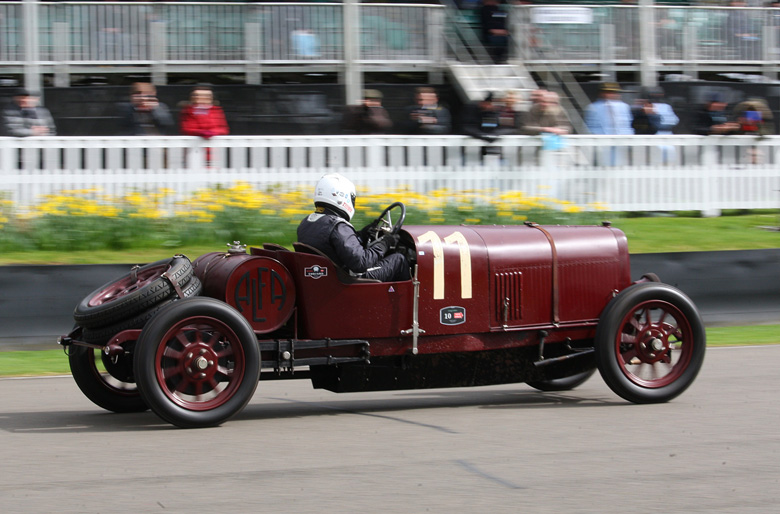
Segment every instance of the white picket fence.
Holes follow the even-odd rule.
[[[466,136],[377,136],[219,137],[208,141],[191,137],[68,137],[0,138],[0,193],[22,207],[40,202],[43,196],[66,190],[98,188],[107,194],[123,195],[131,191],[155,191],[165,188],[176,192],[169,201],[181,200],[196,189],[244,181],[260,189],[278,185],[288,189],[310,188],[321,175],[332,170],[349,176],[355,183],[379,194],[405,188],[420,192],[446,188],[454,192],[475,190],[516,191],[562,199],[587,209],[604,208],[620,211],[652,211],[780,208],[780,136],[757,138],[750,136],[567,136],[564,149],[546,150],[540,137],[508,136],[491,145]],[[205,162],[208,147],[211,161]]]

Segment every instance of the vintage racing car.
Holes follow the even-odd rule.
[[[586,381],[596,369],[616,395],[635,403],[665,402],[682,393],[696,379],[705,355],[705,329],[695,306],[684,293],[649,274],[632,283],[626,236],[606,222],[600,226],[541,226],[530,222],[519,226],[403,226],[405,207],[396,201],[379,216],[375,238],[390,233],[400,234],[399,252],[405,253],[413,269],[412,281],[380,282],[351,276],[314,248],[295,242],[293,250],[271,244],[249,249],[235,242],[227,251],[204,254],[193,261],[179,255],[138,268],[89,294],[75,309],[76,328],[58,341],[66,347],[73,376],[83,393],[99,407],[118,412],[153,410],[160,418],[180,427],[216,426],[245,408],[261,379],[310,378],[314,387],[339,392],[474,386],[523,382],[543,391],[567,391]]]

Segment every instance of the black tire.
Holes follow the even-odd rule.
[[[202,297],[177,301],[162,310],[145,326],[137,343],[134,359],[136,378],[141,395],[153,411],[162,419],[182,428],[199,428],[219,425],[242,410],[252,397],[259,381],[261,364],[259,346],[251,325],[240,313],[225,303],[214,299]]]
[[[140,329],[158,312],[169,304],[179,300],[178,296],[174,295],[156,304],[148,310],[113,324],[97,328],[82,328],[82,340],[85,342],[102,346],[108,343],[113,336],[125,330]],[[198,278],[193,276],[182,290],[182,292],[185,298],[197,296],[202,292],[202,284]]]
[[[111,282],[105,284],[88,295],[78,304],[74,311],[74,319],[79,326],[93,328],[109,325],[143,312],[172,295],[175,291],[169,280],[160,275],[165,272],[182,287],[187,284],[193,274],[191,262],[185,256],[174,256],[173,258],[161,260],[141,267]]]
[[[598,324],[595,339],[596,357],[598,368],[607,385],[622,398],[635,403],[659,403],[671,400],[687,389],[695,379],[702,365],[706,347],[706,334],[701,318],[693,302],[681,291],[666,284],[647,282],[633,285],[616,296],[607,307]]]
[[[132,378],[132,354],[124,354],[112,359],[99,350],[74,345],[68,348],[69,354],[68,358],[71,372],[77,385],[87,398],[101,408],[117,413],[138,412],[147,411],[148,407],[142,398]],[[102,361],[108,371],[101,371],[98,367],[98,361]]]
[[[527,382],[528,385],[541,391],[551,392],[562,391],[569,391],[579,386],[589,379],[595,372],[596,367],[590,370],[566,377],[548,380]]]

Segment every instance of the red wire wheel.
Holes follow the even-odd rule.
[[[667,401],[682,393],[693,381],[701,368],[705,351],[706,339],[703,323],[693,303],[682,292],[666,284],[654,283],[641,283],[628,288],[613,299],[600,320],[596,335],[596,352],[598,367],[607,384],[620,396],[635,403],[654,403]]]
[[[162,310],[147,324],[138,340],[135,356],[136,379],[142,395],[154,412],[163,419],[179,427],[192,428],[218,425],[242,410],[254,393],[260,376],[260,355],[256,337],[249,323],[234,309],[225,303],[209,298],[198,297],[175,302]]]

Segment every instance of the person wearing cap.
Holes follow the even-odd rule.
[[[3,123],[5,132],[8,136],[19,137],[39,136],[56,135],[56,127],[53,119],[48,109],[38,104],[38,96],[22,89],[14,93],[12,105],[3,111]]]
[[[631,135],[635,133],[632,124],[633,118],[630,106],[620,99],[621,90],[618,84],[609,82],[601,85],[599,99],[588,106],[585,113],[585,122],[590,132],[597,135]]]
[[[708,95],[706,103],[694,113],[693,126],[693,133],[699,135],[726,135],[739,133],[739,123],[730,120],[726,108],[728,104],[720,93],[715,92]]]
[[[388,133],[393,124],[386,110],[382,105],[382,100],[383,96],[380,91],[372,89],[368,89],[363,91],[363,99],[360,105],[355,105],[347,106],[344,114],[343,125],[344,130],[348,133],[355,134],[383,134]]]

